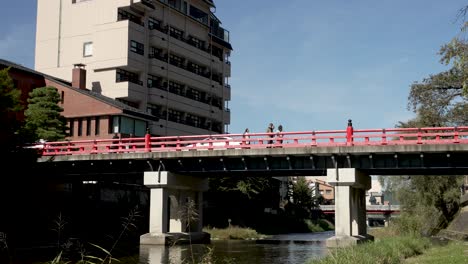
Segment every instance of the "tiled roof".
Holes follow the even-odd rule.
[[[89,90],[74,88],[71,85],[71,83],[62,79],[39,72],[15,63],[6,60],[0,59],[0,65],[13,68],[32,74],[45,77],[45,79],[53,81],[65,86],[70,89],[95,99],[122,110],[125,114],[133,115],[137,117],[152,120],[157,120],[158,118],[145,112],[133,107],[127,105],[114,99],[110,98],[98,93]]]

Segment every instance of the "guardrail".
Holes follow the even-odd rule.
[[[378,211],[385,212],[399,212],[400,210],[400,205],[366,205],[366,209],[367,211],[380,212]],[[335,205],[320,205],[320,210],[325,211],[335,211]]]
[[[46,156],[57,155],[76,155],[85,154],[118,153],[163,152],[174,151],[195,151],[225,149],[246,149],[279,148],[318,147],[349,146],[374,146],[397,145],[444,144],[468,144],[468,127],[443,127],[409,128],[371,129],[354,130],[351,125],[345,130],[328,130],[293,132],[271,133],[229,134],[201,135],[156,137],[152,137],[148,134],[144,137],[115,139],[48,142],[44,144],[42,155]]]

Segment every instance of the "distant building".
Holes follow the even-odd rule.
[[[129,106],[123,103],[93,92],[85,88],[83,80],[85,79],[86,72],[79,64],[72,70],[74,78],[72,83],[41,73],[6,60],[0,60],[0,69],[2,69],[10,67],[9,74],[13,81],[16,88],[21,90],[21,100],[23,105],[27,108],[27,101],[29,92],[36,88],[47,86],[56,87],[61,97],[61,102],[58,104],[65,110],[61,113],[67,120],[67,124],[70,128],[68,140],[102,139],[111,138],[114,131],[118,131],[124,137],[132,134],[136,136],[144,136],[148,122],[154,122],[157,118],[138,109]],[[17,115],[17,120],[24,120],[24,111]]]
[[[323,203],[326,204],[334,204],[334,187],[330,185],[325,181],[327,177],[311,176],[307,176],[306,178],[307,182],[308,180],[309,186],[312,190],[312,195],[316,197],[322,197],[323,199]]]
[[[382,186],[378,180],[377,178],[371,177],[371,189],[367,190],[366,195],[366,204],[369,205],[384,205],[385,203],[384,195],[382,190]]]
[[[37,21],[35,59],[35,69],[58,78],[71,82],[74,65],[85,64],[88,74],[84,86],[96,94],[113,99],[132,108],[152,115],[157,118],[148,124],[152,135],[176,135],[226,133],[230,120],[230,111],[228,106],[231,96],[229,81],[231,74],[231,65],[229,58],[232,48],[229,42],[229,32],[220,26],[221,22],[211,10],[215,6],[212,0],[71,0],[37,0]]]

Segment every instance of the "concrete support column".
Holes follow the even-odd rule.
[[[173,242],[184,243],[190,237],[192,243],[209,243],[210,239],[209,234],[202,233],[203,201],[202,193],[208,189],[208,179],[176,174],[165,171],[160,172],[144,172],[144,184],[150,188],[150,202],[149,233],[145,234],[140,237],[140,244],[153,245],[161,245],[175,243]],[[188,228],[186,219],[183,219],[188,210],[186,205],[188,201],[194,201],[195,205],[193,209],[198,215],[198,219],[190,224],[190,233],[185,233]]]
[[[387,227],[389,226],[390,218],[390,213],[386,214],[384,214],[384,226]]]
[[[166,233],[169,231],[169,227],[168,222],[169,218],[167,217],[168,207],[168,190],[164,188],[154,188],[150,190],[150,209],[149,216],[150,220],[149,231],[151,233]]]
[[[327,169],[327,180],[329,184],[335,186],[335,236],[327,240],[327,246],[332,247],[337,247],[351,245],[367,239],[373,239],[367,233],[366,214],[365,195],[365,191],[370,189],[370,176],[364,174],[353,168],[345,168],[341,169]]]
[[[197,199],[198,211],[197,232],[202,232],[203,226],[203,191],[202,193],[201,191],[197,193]]]

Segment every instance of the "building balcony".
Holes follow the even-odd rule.
[[[137,78],[130,77],[126,76],[117,76],[116,81],[117,83],[124,82],[128,82],[142,86],[143,84],[143,82]]]
[[[230,42],[230,35],[229,31],[219,26],[217,27],[214,26],[210,28],[210,32],[212,35],[225,42],[228,43]]]
[[[224,85],[223,90],[223,96],[224,100],[229,101],[231,100],[231,86],[229,84],[225,84],[227,85]]]
[[[153,0],[132,0],[132,3],[136,5],[135,6],[141,7],[145,9],[150,11],[155,9],[155,6]]]
[[[197,50],[202,51],[211,58],[213,56],[217,58],[221,61],[223,61],[223,57],[222,53],[216,52],[209,47],[205,44],[202,44],[198,43],[192,39],[188,38],[186,38],[182,35],[176,34],[172,32],[170,32],[169,27],[168,25],[164,26],[162,26],[162,22],[158,22],[160,23],[151,23],[153,24],[147,26],[151,30],[156,30],[160,32],[169,36],[175,40],[181,43],[183,48],[191,50],[189,48],[193,47]]]

